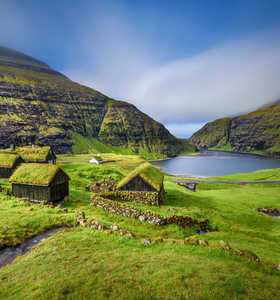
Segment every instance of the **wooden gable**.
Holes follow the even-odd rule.
[[[154,192],[158,192],[149,182],[144,179],[138,174],[133,177],[126,183],[121,187],[120,186],[119,190],[134,191],[145,191]]]
[[[62,170],[60,169],[49,184],[50,186],[57,185],[67,182],[70,180],[69,176]]]

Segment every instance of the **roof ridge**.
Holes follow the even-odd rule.
[[[141,164],[132,171],[118,183],[117,188],[119,188],[123,186],[129,182],[138,175],[145,181],[158,191],[160,191],[162,185],[163,179],[163,174],[151,164],[148,162],[146,162]]]

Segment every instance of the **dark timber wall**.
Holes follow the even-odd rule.
[[[0,167],[0,178],[9,178],[12,174],[14,170],[13,168],[9,167]]]
[[[50,187],[46,186],[37,186],[31,185],[17,184],[13,183],[12,186],[12,194],[17,197],[22,198],[27,198],[31,200],[46,201],[50,202]]]
[[[50,193],[50,199],[49,201],[53,202],[58,201],[63,199],[64,197],[69,195],[69,187],[68,182],[65,182],[60,184],[51,186]]]
[[[158,196],[159,200],[159,203],[162,204],[165,199],[165,192],[163,184],[162,186]]]
[[[126,191],[142,191],[159,192],[154,188],[148,183],[144,180],[143,180],[141,176],[138,175],[134,177],[124,185],[123,186],[119,188],[119,190]]]
[[[15,169],[24,161],[19,157],[16,161],[12,167],[8,167],[0,166],[0,178],[10,178]]]

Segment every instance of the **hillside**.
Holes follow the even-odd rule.
[[[11,142],[17,145],[35,144],[42,145],[51,145],[57,153],[73,152],[72,147],[80,141],[82,137],[109,145],[126,148],[137,153],[154,153],[160,156],[173,156],[187,150],[195,149],[187,143],[172,136],[164,126],[140,111],[134,106],[128,103],[111,99],[96,90],[83,86],[72,81],[62,74],[53,70],[46,64],[22,53],[0,46],[0,148],[10,147]]]
[[[219,119],[208,123],[202,128],[200,130],[193,134],[189,141],[194,144],[199,148],[215,149],[236,151],[239,152],[250,152],[263,154],[267,156],[280,157],[280,102],[276,102],[271,105],[262,108],[250,113],[231,118]]]
[[[122,299],[137,300],[142,299],[181,300],[248,300],[279,299],[280,249],[280,219],[270,216],[255,209],[258,208],[272,208],[280,210],[279,195],[279,184],[265,184],[231,185],[199,183],[196,193],[172,182],[173,177],[167,176],[164,185],[166,198],[161,206],[148,206],[142,203],[115,201],[115,204],[124,204],[143,213],[152,212],[163,217],[185,216],[200,221],[208,219],[210,228],[215,230],[199,235],[199,227],[194,225],[182,227],[174,224],[154,225],[142,219],[119,215],[112,211],[108,212],[99,207],[90,205],[93,194],[86,189],[88,184],[112,177],[118,182],[144,161],[138,155],[102,154],[102,159],[112,161],[101,165],[89,165],[90,154],[82,155],[58,155],[57,163],[71,177],[69,201],[59,206],[31,204],[0,191],[0,249],[21,244],[32,237],[40,242],[39,235],[56,228],[62,229],[35,245],[26,253],[5,266],[1,266],[1,249],[0,254],[0,299],[10,300],[21,299],[39,300],[84,299]],[[275,169],[223,177],[219,180],[264,180],[280,180],[280,169]],[[86,220],[92,224],[79,225],[76,218],[84,212]],[[0,178],[0,186],[11,192],[11,184]]]

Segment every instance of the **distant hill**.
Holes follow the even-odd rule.
[[[225,118],[216,120],[208,123],[202,128],[192,135],[189,141],[194,144],[199,148],[216,149],[243,152],[252,152],[274,157],[280,157],[280,101],[275,101],[275,102],[250,113],[231,118]]]
[[[189,143],[176,138],[170,134],[164,126],[140,111],[134,106],[126,102],[113,100],[93,89],[86,87],[72,81],[62,74],[52,69],[46,64],[20,52],[0,46],[0,148],[6,148],[12,143],[19,145],[33,144],[53,146],[57,153],[64,153],[85,147],[74,146],[82,140],[88,148],[97,143],[100,147],[100,143],[113,146],[126,148],[137,153],[154,153],[160,156],[173,156],[185,151],[195,149]]]

